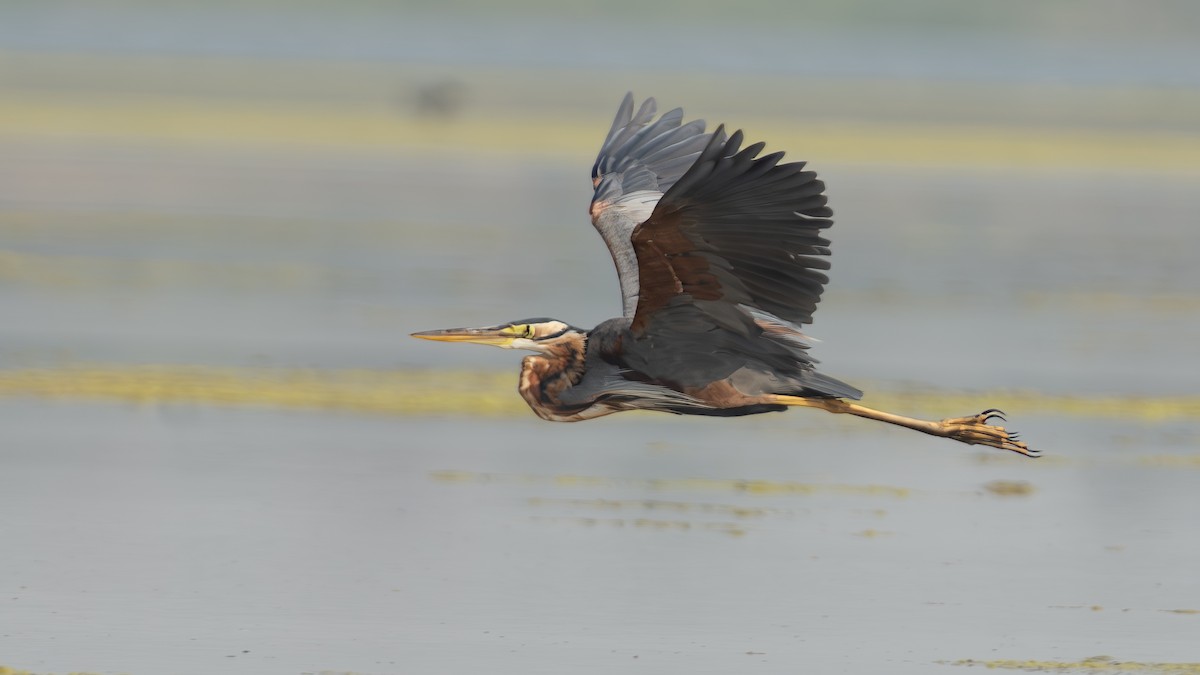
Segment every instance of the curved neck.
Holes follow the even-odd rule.
[[[579,382],[585,373],[586,339],[581,333],[564,337],[542,355],[527,356],[523,360],[518,390],[534,412],[544,419],[556,421],[569,421],[578,406],[566,406],[561,399],[562,393]]]

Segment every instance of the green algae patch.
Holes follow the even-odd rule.
[[[1144,662],[1120,661],[1108,656],[1095,656],[1076,661],[1052,661],[1011,659],[991,660],[980,660],[968,659],[951,662],[942,662],[957,666],[980,667],[991,669],[1020,670],[1030,672],[1095,673],[1138,673],[1155,674],[1162,673],[1200,675],[1200,663],[1172,662]]]
[[[148,404],[201,404],[235,407],[265,407],[415,416],[426,416],[457,413],[489,417],[507,417],[530,414],[523,401],[515,393],[515,376],[511,373],[470,373],[462,371],[250,368],[173,365],[83,366],[58,368],[0,370],[0,396],[71,400],[112,400]]]
[[[54,673],[44,672],[37,672],[0,665],[0,675],[55,675]],[[69,671],[61,675],[97,675],[99,674],[81,671]]]
[[[1028,496],[1033,494],[1036,490],[1033,485],[1025,481],[1003,480],[994,480],[987,483],[983,486],[986,491],[991,494],[1004,497],[1009,497]]]
[[[131,143],[168,143],[182,147],[243,146],[350,151],[365,153],[444,153],[453,151],[518,156],[530,155],[529,138],[540,138],[538,155],[576,159],[595,155],[596,121],[587,117],[563,116],[556,110],[467,110],[451,124],[376,106],[297,106],[294,102],[232,101],[192,96],[73,95],[23,91],[0,102],[0,139],[16,136],[22,138],[74,138]],[[1042,168],[1053,169],[1102,166],[1119,156],[1125,168],[1191,174],[1200,163],[1200,139],[1185,133],[1114,128],[1101,130],[1022,125],[1015,127],[1001,125],[810,120],[800,132],[792,118],[759,118],[754,126],[784,147],[805,147],[810,155],[835,162],[938,166]]]
[[[320,411],[341,411],[398,416],[526,417],[532,414],[516,392],[517,378],[513,371],[319,369],[174,365],[79,364],[60,367],[0,370],[0,396],[68,400],[101,400],[156,404],[190,404],[281,408]],[[1044,415],[1116,418],[1150,422],[1178,419],[1200,419],[1200,396],[1128,397],[1075,397],[1026,392],[968,392],[899,390],[882,386],[871,389],[868,404],[883,409],[926,413],[935,418],[962,411],[998,407],[1014,413],[1031,410]],[[747,482],[742,488],[748,492],[802,491],[804,486],[782,486],[772,483]],[[1161,464],[1200,464],[1193,457],[1156,459]]]

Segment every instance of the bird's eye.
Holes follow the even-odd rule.
[[[535,337],[535,333],[534,329],[532,325],[526,325],[524,331],[524,337],[531,339]]]

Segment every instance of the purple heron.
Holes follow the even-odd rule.
[[[468,342],[533,351],[522,362],[518,391],[538,416],[550,421],[580,421],[627,410],[651,410],[690,415],[738,416],[806,407],[871,419],[962,442],[1012,451],[1034,458],[1038,453],[992,421],[1005,419],[995,408],[971,416],[928,421],[868,408],[853,402],[863,396],[861,390],[818,371],[801,325],[810,322],[827,280],[829,242],[821,233],[833,224],[822,181],[801,162],[781,163],[784,152],[761,155],[763,142],[744,147],[741,130],[726,136],[723,125],[707,133],[703,119],[684,123],[681,108],[656,117],[655,99],[647,99],[635,112],[632,94],[625,95],[592,170],[591,220],[607,245],[617,268],[624,313],[587,331],[553,319],[526,319],[483,328],[460,328],[413,333],[414,337],[449,342]]]

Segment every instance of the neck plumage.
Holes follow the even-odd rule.
[[[552,421],[574,421],[580,418],[580,405],[564,405],[561,400],[562,393],[581,380],[585,372],[586,338],[581,334],[570,334],[559,337],[546,353],[523,358],[518,390],[524,399],[539,417]]]

